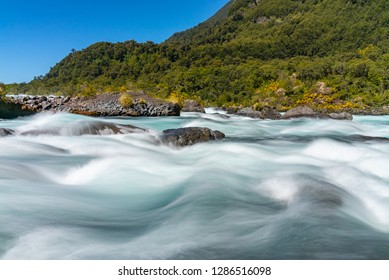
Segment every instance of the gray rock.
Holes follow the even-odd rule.
[[[51,109],[52,105],[52,104],[46,101],[42,101],[44,102],[41,102],[42,110],[47,110]]]
[[[14,134],[14,130],[10,129],[2,128],[0,128],[0,137],[2,137],[12,135]]]
[[[303,117],[314,118],[318,118],[325,119],[330,118],[329,115],[317,112],[310,108],[306,106],[300,106],[287,111],[282,117],[282,119],[299,118]]]
[[[340,112],[342,113],[330,113],[329,116],[330,118],[338,120],[353,120],[353,116],[349,113],[345,112]]]
[[[245,108],[244,108],[236,112],[238,113],[235,114],[242,116],[253,118],[262,119],[266,118],[265,117],[263,113],[259,111],[257,111],[249,107]]]
[[[196,112],[205,113],[205,111],[204,109],[197,101],[193,100],[186,100],[184,105],[182,109],[183,112]]]
[[[267,107],[264,108],[259,111],[254,110],[253,108],[248,107],[238,111],[236,114],[242,116],[243,116],[260,119],[269,119],[274,120],[279,119],[281,118],[281,114],[273,108]]]
[[[45,96],[41,96],[38,100],[38,102],[43,103],[41,102],[47,101],[47,97]]]
[[[182,147],[210,141],[220,140],[226,137],[222,132],[218,131],[212,131],[211,129],[202,127],[187,127],[189,128],[169,129],[163,131],[163,135],[161,137],[162,142],[166,144],[172,144],[176,146]]]
[[[265,119],[276,120],[281,118],[282,116],[278,111],[274,109],[269,107],[266,107],[261,110],[261,111],[264,116]]]
[[[181,109],[179,105],[151,97],[144,93],[140,92],[129,93],[135,99],[144,99],[145,102],[135,104],[129,108],[123,108],[118,101],[120,94],[101,94],[90,97],[76,97],[72,98],[68,96],[66,97],[61,96],[51,97],[44,96],[38,97],[37,96],[31,97],[27,96],[21,99],[13,98],[10,102],[24,107],[29,111],[60,111],[92,116],[179,116]]]

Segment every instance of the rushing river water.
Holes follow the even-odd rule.
[[[119,124],[131,124],[150,129],[149,133],[110,135],[110,129],[103,130],[101,135],[81,135],[96,119],[70,114],[44,114],[12,120],[0,120],[0,127],[15,129],[18,135],[0,138],[0,258],[5,259],[389,259],[389,141],[389,117],[355,117],[353,121],[316,120],[306,119],[268,121],[216,114],[185,114],[180,117],[98,119]],[[200,144],[180,149],[159,144],[158,135],[164,129],[190,126],[207,127],[225,132],[226,137],[223,141]],[[23,131],[36,131],[35,135],[23,136]],[[56,135],[39,134],[39,131],[54,131]]]

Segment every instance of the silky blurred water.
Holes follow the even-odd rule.
[[[389,140],[389,117],[355,117],[353,121],[299,119],[271,121],[257,120],[229,115],[208,108],[208,114],[187,113],[180,117],[148,118],[96,118],[67,114],[44,114],[12,120],[0,120],[0,127],[14,129],[17,135],[0,138],[0,258],[5,259],[389,259]],[[162,130],[190,126],[207,127],[225,132],[226,137],[223,141],[200,144],[180,149],[161,144],[158,137]],[[100,135],[81,135],[93,124],[100,121],[134,125],[149,129],[147,133],[112,135],[109,129],[102,130]],[[35,131],[34,135],[23,135],[28,131]]]

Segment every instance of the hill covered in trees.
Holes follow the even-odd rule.
[[[143,90],[155,96],[178,101],[191,98],[206,104],[219,106],[252,105],[256,108],[268,106],[283,110],[296,105],[307,105],[332,110],[384,106],[389,104],[389,1],[383,0],[232,0],[210,19],[189,30],[175,34],[165,42],[158,44],[152,42],[140,43],[133,41],[118,43],[99,42],[81,51],[74,51],[53,67],[47,75],[35,79],[27,84],[7,85],[7,92],[24,92],[38,94],[55,93],[65,95],[93,95],[97,93],[131,90]]]

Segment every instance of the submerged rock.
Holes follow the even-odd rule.
[[[12,135],[14,134],[14,130],[10,129],[2,128],[0,128],[0,137],[2,137]]]
[[[144,132],[147,132],[147,130],[142,128],[130,125],[125,125],[106,122],[96,121],[83,121],[81,122],[76,122],[60,128],[38,129],[25,131],[19,134],[25,136],[53,135],[52,136],[58,135],[71,136],[94,135],[103,135],[124,134]]]
[[[163,135],[161,137],[162,142],[166,144],[172,144],[176,146],[182,147],[199,143],[222,139],[226,136],[221,132],[216,130],[214,131],[208,128],[200,127],[187,127],[189,128],[169,129],[163,131]]]

